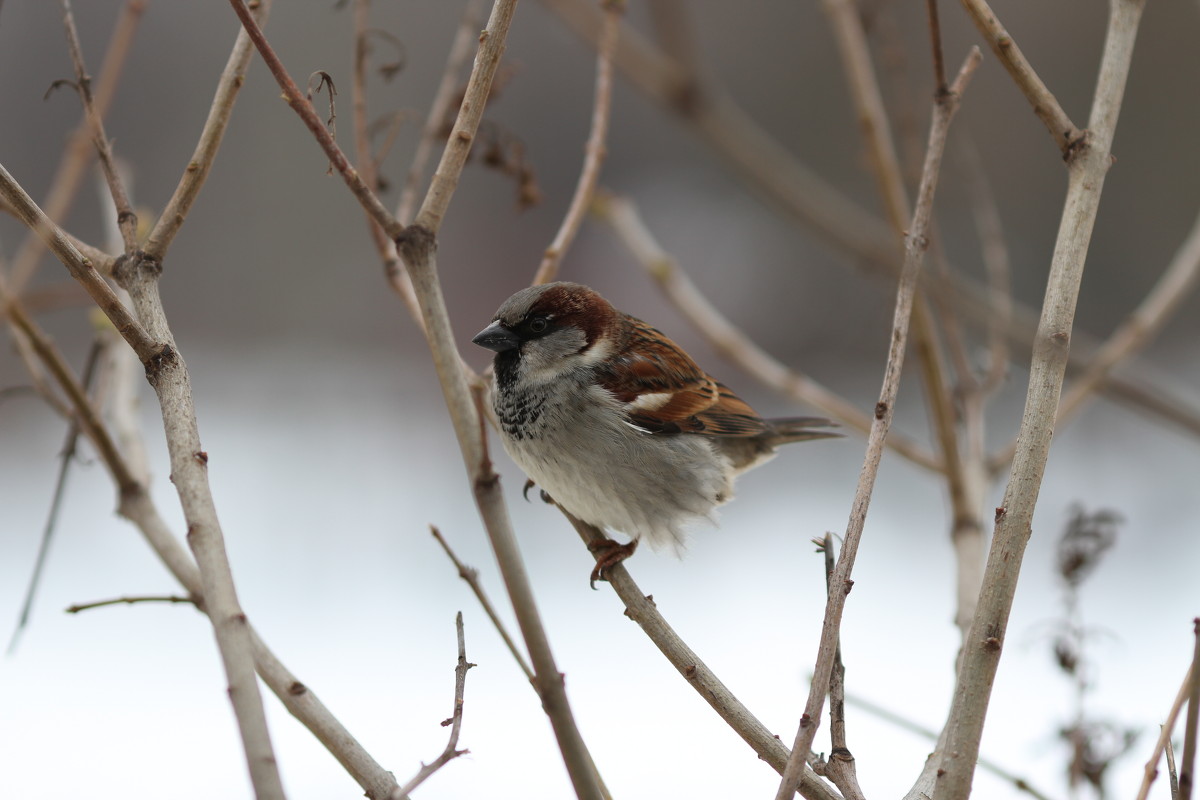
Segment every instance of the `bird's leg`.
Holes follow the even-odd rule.
[[[595,584],[596,580],[607,581],[606,570],[632,556],[638,545],[638,539],[634,539],[627,543],[621,544],[610,538],[605,538],[588,544],[588,548],[596,557],[596,564],[591,573],[589,582],[592,589],[596,589]]]

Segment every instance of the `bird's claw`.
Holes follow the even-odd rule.
[[[595,581],[608,581],[607,572],[610,568],[622,562],[634,554],[638,545],[638,540],[634,539],[624,545],[611,539],[605,538],[588,544],[588,548],[596,557],[596,564],[590,575],[589,584],[593,590],[596,590]]]

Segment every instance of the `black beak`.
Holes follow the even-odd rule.
[[[499,321],[495,321],[472,339],[473,343],[496,352],[501,353],[517,348],[522,342],[516,333],[502,325]]]

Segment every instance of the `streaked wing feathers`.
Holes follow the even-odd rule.
[[[639,320],[629,317],[630,336],[621,352],[614,354],[600,384],[626,405],[630,423],[653,434],[697,433],[712,436],[746,437],[764,433],[771,428],[747,404],[697,366],[694,361],[665,336]]]

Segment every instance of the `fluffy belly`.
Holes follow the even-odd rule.
[[[535,435],[520,439],[504,437],[505,448],[536,484],[581,521],[648,540],[655,549],[670,544],[679,552],[685,539],[684,525],[699,519],[711,519],[712,510],[732,497],[730,470],[704,437],[683,435],[661,436],[646,434],[619,422],[619,428],[592,428],[586,437],[579,435],[577,426],[556,426],[549,420]]]

